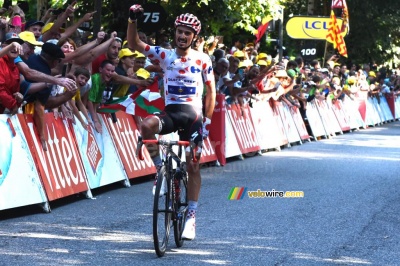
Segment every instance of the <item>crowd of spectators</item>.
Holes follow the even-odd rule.
[[[80,30],[79,26],[92,20],[94,12],[87,13],[78,19],[74,18],[75,9],[72,3],[60,15],[49,8],[41,19],[26,19],[23,10],[16,6],[0,11],[5,15],[0,21],[0,37],[2,49],[0,51],[0,114],[15,114],[19,112],[33,114],[44,151],[47,147],[44,126],[44,114],[52,111],[57,118],[77,120],[86,128],[91,127],[101,134],[102,128],[97,112],[98,107],[116,97],[123,97],[152,84],[154,76],[162,77],[163,73],[157,63],[140,53],[126,48],[126,42],[114,32],[101,31],[94,36],[92,32]],[[252,43],[246,43],[236,40],[231,48],[223,44],[223,36],[212,36],[206,39],[200,36],[193,42],[193,48],[208,54],[213,62],[217,93],[226,94],[227,104],[237,104],[241,109],[248,103],[251,107],[253,101],[266,100],[284,102],[291,108],[299,108],[304,117],[307,103],[314,100],[333,102],[339,99],[351,100],[360,97],[374,97],[378,95],[392,92],[399,93],[400,83],[400,70],[392,70],[387,67],[378,68],[369,64],[359,65],[348,65],[341,63],[338,56],[331,56],[323,66],[317,59],[306,63],[301,57],[291,58],[284,56],[281,61],[262,51]],[[158,45],[172,50],[174,45],[167,36],[158,39]],[[140,31],[139,38],[148,44],[154,44],[155,40]],[[157,78],[160,91],[163,90],[162,78]]]

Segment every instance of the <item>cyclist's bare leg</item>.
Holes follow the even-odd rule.
[[[155,134],[159,133],[159,126],[160,122],[158,117],[154,116],[151,116],[146,118],[141,122],[140,129],[143,139],[156,139]],[[146,147],[150,154],[151,158],[156,158],[154,157],[159,156],[159,150],[157,145],[153,144],[146,144]]]
[[[197,209],[197,204],[199,196],[201,184],[201,178],[199,164],[199,157],[196,163],[192,161],[192,157],[188,154],[186,154],[187,167],[188,179],[188,187],[187,191],[188,195],[188,211],[185,224],[184,230],[182,234],[182,238],[188,240],[193,240],[195,237],[195,217]]]
[[[190,154],[186,154],[187,169],[188,177],[189,175],[188,182],[188,200],[191,201],[198,201],[201,185],[201,178],[199,164],[199,157],[196,163],[192,161],[192,157]]]

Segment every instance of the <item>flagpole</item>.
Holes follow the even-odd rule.
[[[324,51],[323,62],[322,66],[324,69],[325,65],[325,60],[327,51],[327,47],[328,43],[329,42],[325,41],[325,49]]]

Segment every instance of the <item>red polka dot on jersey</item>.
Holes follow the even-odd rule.
[[[190,98],[187,98],[186,101],[188,102],[190,102],[194,99]]]
[[[200,66],[201,64],[201,60],[196,60],[196,64]]]
[[[175,100],[177,99],[172,97],[171,100],[173,101],[177,101]]]
[[[187,59],[184,57],[182,57],[181,60],[181,62],[187,62]]]
[[[156,58],[153,62],[155,63],[153,64],[159,64],[161,62],[157,59]]]
[[[165,57],[165,52],[162,52],[160,56],[161,56],[162,59],[166,58]]]
[[[148,44],[145,48],[145,51],[149,51],[150,50],[150,46]]]
[[[207,65],[205,62],[202,66],[203,71],[205,68],[206,70]]]
[[[185,72],[185,70],[179,70],[180,75],[181,74],[184,74]]]
[[[149,54],[148,57],[149,58],[153,58],[155,56],[153,54]]]

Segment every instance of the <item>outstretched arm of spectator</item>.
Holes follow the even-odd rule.
[[[129,11],[129,15],[127,31],[127,36],[128,46],[131,50],[135,51],[143,52],[147,44],[140,40],[137,29],[137,18],[142,12],[143,14],[143,8],[139,5],[134,5],[130,7]]]
[[[102,133],[102,128],[101,124],[99,120],[99,118],[96,111],[99,104],[98,103],[94,103],[89,100],[88,103],[88,110],[92,119],[94,127],[98,133]]]
[[[54,34],[58,34],[59,32],[59,30],[62,26],[67,20],[67,18],[75,12],[75,8],[74,7],[76,3],[76,1],[73,1],[67,8],[57,19],[49,30],[45,32],[42,36],[42,41],[45,42],[49,40]]]
[[[102,42],[105,36],[105,32],[102,31],[97,34],[97,36],[96,40],[94,40],[86,44],[79,47],[74,51],[70,53],[66,53],[64,58],[62,62],[64,63],[68,63],[80,57],[85,57],[84,59],[80,59],[79,62],[88,62],[88,57],[90,52],[90,51]],[[89,54],[88,56],[85,56],[85,55]]]
[[[57,77],[51,76],[30,68],[23,62],[18,62],[17,66],[20,72],[26,79],[31,80],[38,82],[46,82],[52,84],[59,85],[63,87],[67,88],[67,90],[72,90],[76,88],[76,84],[74,80],[68,78],[62,77]]]
[[[112,77],[113,81],[118,84],[127,84],[146,87],[152,84],[153,81],[154,80],[150,78],[145,80],[141,80],[132,78],[125,76],[120,75],[115,72],[114,73]]]
[[[106,52],[108,48],[114,40],[117,35],[115,31],[111,33],[111,37],[108,40],[93,48],[90,51],[75,59],[74,63],[78,65],[86,65],[90,63],[96,59],[96,58],[102,54],[106,53]]]
[[[93,14],[97,12],[98,11],[95,11],[87,13],[75,23],[67,28],[65,30],[62,34],[61,32],[61,36],[60,40],[66,39],[67,38],[74,34],[78,28],[82,23],[91,21],[93,18]]]
[[[38,132],[42,147],[44,151],[47,151],[47,139],[45,135],[45,125],[44,118],[45,110],[45,106],[40,103],[40,101],[35,101],[34,106],[34,113],[33,117],[37,128],[37,132]]]
[[[76,101],[72,99],[71,98],[70,105],[72,108],[73,114],[77,117],[81,124],[84,129],[87,130],[88,126],[82,117],[79,111],[79,110],[76,105]],[[87,120],[88,122],[91,120]]]
[[[71,99],[76,94],[77,88],[73,89],[75,90],[67,90],[63,93],[62,94],[58,94],[55,96],[50,96],[47,101],[45,105],[46,109],[53,109],[58,107]]]
[[[45,23],[45,24],[49,22],[53,17],[54,15],[51,13],[56,9],[52,8],[48,8],[43,16],[40,20],[41,21]]]

